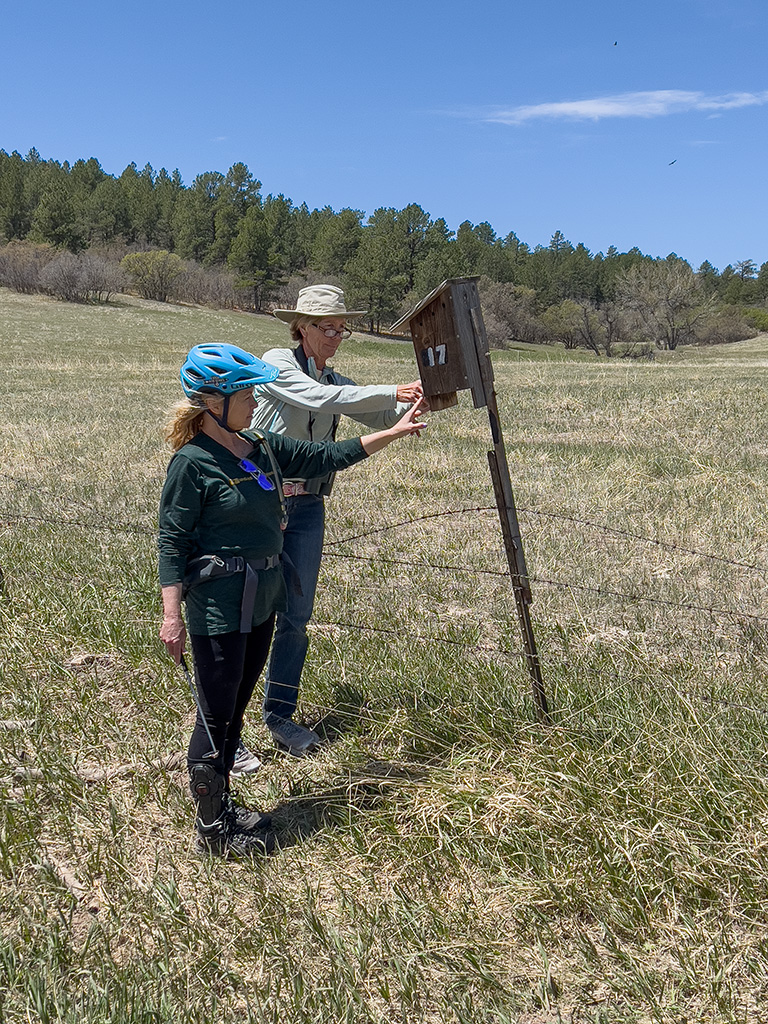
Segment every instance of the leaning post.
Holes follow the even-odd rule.
[[[475,407],[487,407],[493,446],[487,455],[522,636],[526,664],[531,678],[533,700],[538,720],[549,725],[551,720],[530,613],[532,594],[516,510],[494,383],[493,371],[481,309],[476,277],[448,279],[427,296],[411,311],[393,325],[392,331],[408,327],[412,337],[424,392],[434,411],[457,405],[457,390],[470,389]]]

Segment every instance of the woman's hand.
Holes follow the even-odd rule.
[[[416,404],[412,405],[395,425],[387,430],[364,436],[360,438],[363,448],[368,455],[380,450],[393,441],[408,435],[417,435],[426,428],[427,423],[421,422],[420,418],[427,407],[427,401],[422,398]]]
[[[181,584],[176,584],[163,587],[162,591],[164,610],[164,616],[159,635],[176,665],[180,664],[181,658],[185,651],[186,629],[181,612]]]
[[[186,630],[183,618],[164,618],[160,631],[160,639],[165,645],[169,653],[172,657],[176,665],[180,664],[181,657],[185,651]]]
[[[415,404],[411,406],[401,418],[389,431],[392,435],[391,440],[410,435],[417,435],[426,428],[427,424],[419,419],[428,407],[427,400],[421,397]]]
[[[423,389],[420,379],[411,383],[397,386],[396,393],[396,399],[398,403],[415,403],[423,398]]]

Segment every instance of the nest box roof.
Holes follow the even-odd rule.
[[[428,306],[445,291],[449,289],[452,285],[478,281],[478,276],[466,277],[449,279],[443,282],[436,288],[432,291],[410,311],[399,319],[391,326],[390,331],[394,331],[401,327],[405,322],[412,319]]]

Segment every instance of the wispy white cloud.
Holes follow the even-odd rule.
[[[485,112],[482,120],[512,125],[518,125],[535,119],[600,120],[607,118],[627,118],[632,117],[653,118],[694,111],[722,111],[768,103],[768,91],[753,93],[743,92],[720,95],[710,95],[697,91],[671,90],[657,90],[627,93],[581,100],[546,103],[516,107],[508,109],[498,108]]]

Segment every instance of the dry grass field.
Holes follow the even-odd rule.
[[[265,765],[241,787],[248,800],[273,811],[283,848],[266,862],[230,863],[196,858],[183,758],[192,717],[190,692],[160,644],[153,529],[167,455],[159,434],[165,411],[178,396],[177,369],[188,347],[204,340],[226,340],[258,353],[286,339],[284,326],[265,318],[126,300],[84,308],[0,291],[0,329],[6,368],[0,440],[0,731],[0,1021],[79,1024],[202,1024],[206,1022],[501,1024],[768,1021],[768,845],[767,666],[768,338],[708,350],[686,349],[649,361],[611,360],[535,348],[494,354],[497,389],[534,594],[532,614],[555,724],[536,725],[486,463],[488,417],[463,394],[458,408],[432,415],[426,436],[396,445],[341,476],[329,505],[329,530],[301,711],[328,739],[317,755],[298,761],[272,750],[254,707],[246,737]],[[336,359],[341,370],[362,383],[411,380],[416,372],[410,347],[355,336]]]

